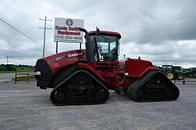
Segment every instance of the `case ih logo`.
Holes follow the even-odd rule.
[[[67,27],[68,26],[72,26],[73,24],[73,23],[72,19],[67,19],[66,22]]]

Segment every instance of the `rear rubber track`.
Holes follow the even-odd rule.
[[[135,101],[142,102],[146,102],[171,101],[176,100],[179,96],[179,90],[170,80],[161,73],[156,71],[152,71],[147,74],[142,78],[137,80],[128,88],[127,93],[130,98],[131,99]]]

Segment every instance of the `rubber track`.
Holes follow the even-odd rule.
[[[146,102],[163,101],[171,101],[176,100],[179,96],[179,89],[168,79],[161,73],[156,71],[151,71],[153,72],[150,72],[141,79],[136,80],[132,85],[128,88],[127,93],[130,98],[131,99],[135,101],[142,102]],[[144,97],[140,97],[138,96],[143,90],[146,84],[154,78],[156,76],[157,76],[161,77],[165,84],[164,83],[165,90],[169,88],[172,93],[171,95],[164,95],[164,92],[160,93],[160,94],[155,92],[153,95],[148,95],[148,93],[144,94],[148,96]],[[157,96],[154,96],[155,95]]]
[[[51,93],[50,98],[53,104],[58,106],[61,105],[70,105],[81,104],[79,105],[88,104],[100,104],[104,103],[108,100],[109,94],[109,92],[106,86],[90,73],[88,71],[84,70],[78,70],[73,73],[68,77],[56,85],[56,86]],[[73,101],[72,103],[72,99],[68,99],[68,101],[64,101],[62,104],[62,102],[60,103],[56,102],[54,98],[54,94],[57,90],[61,89],[62,91],[66,91],[66,88],[63,86],[66,86],[66,83],[70,80],[76,75],[80,73],[84,73],[88,75],[92,80],[94,84],[98,84],[99,87],[96,86],[98,85],[95,85],[96,87],[94,91],[95,93],[89,94],[95,96],[90,98],[93,98],[91,99],[83,99],[86,101]],[[104,91],[106,97],[105,98],[101,98],[97,99],[98,95],[100,91]],[[84,98],[81,95],[80,99]]]

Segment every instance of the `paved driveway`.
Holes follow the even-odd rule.
[[[4,73],[6,74],[2,73],[4,74],[0,73],[0,81],[11,81],[15,76],[15,74],[13,73]]]

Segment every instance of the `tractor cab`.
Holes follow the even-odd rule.
[[[116,32],[102,31],[96,30],[98,31],[92,31],[87,34],[86,35],[86,52],[88,61],[92,63],[93,62],[107,62],[114,61],[118,59],[119,51],[119,41],[121,37],[121,35],[120,34]]]

